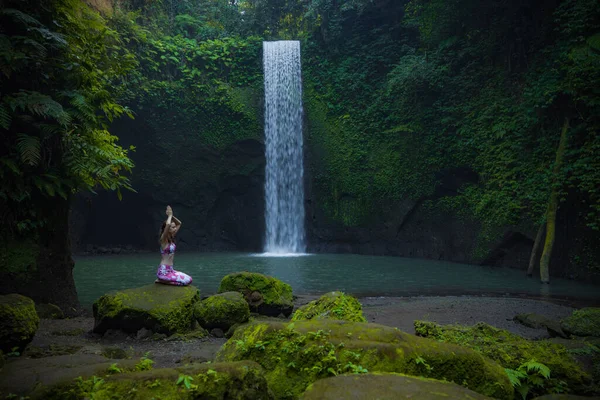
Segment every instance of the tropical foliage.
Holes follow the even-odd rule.
[[[66,199],[79,190],[93,190],[99,187],[112,190],[131,189],[128,178],[122,173],[130,171],[133,165],[125,150],[117,144],[117,138],[107,131],[111,122],[123,114],[133,115],[131,111],[114,99],[124,77],[137,64],[135,56],[124,47],[118,33],[107,26],[103,18],[80,1],[72,0],[47,1],[42,8],[36,2],[8,1],[0,11],[0,83],[1,87],[0,110],[1,149],[0,154],[0,204],[2,211],[2,232],[15,234],[26,233],[44,225],[46,221],[44,213],[51,214],[53,210],[44,209],[45,198],[60,196]]]

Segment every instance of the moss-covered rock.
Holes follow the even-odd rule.
[[[325,294],[318,299],[310,302],[296,310],[292,316],[291,320],[295,321],[317,319],[332,319],[349,321],[354,322],[366,322],[362,312],[362,305],[356,298],[338,291],[334,291]]]
[[[598,399],[598,397],[593,397],[581,396],[566,394],[548,394],[550,395],[539,396],[541,397],[536,397],[531,400],[583,400]]]
[[[30,343],[34,336],[39,326],[39,318],[35,309],[35,303],[29,298],[18,294],[0,295],[0,348],[5,354],[14,351],[22,352],[26,345]]]
[[[60,400],[66,400],[86,398],[92,398],[100,400],[119,399],[141,400],[154,399],[215,399],[272,400],[273,396],[268,387],[263,374],[263,369],[256,363],[248,361],[231,363],[198,364],[176,369],[155,369],[147,371],[112,375],[101,380],[92,378],[88,380],[57,385],[36,390],[31,399]]]
[[[479,323],[471,327],[456,325],[442,326],[432,322],[414,321],[416,335],[437,340],[441,342],[456,344],[470,348],[495,361],[504,367],[516,370],[521,365],[531,360],[536,360],[549,367],[551,374],[551,380],[544,385],[548,391],[561,386],[560,380],[566,382],[570,390],[580,390],[589,383],[590,379],[589,375],[585,373],[575,361],[564,346],[546,340],[530,341],[507,331],[496,328],[484,323]]]
[[[482,394],[502,399],[512,399],[513,389],[503,368],[494,362],[467,348],[420,338],[383,325],[333,320],[310,320],[287,323],[267,322],[254,322],[238,328],[233,336],[222,348],[217,355],[218,361],[235,361],[247,359],[255,361],[264,367],[269,385],[278,399],[297,399],[308,385],[319,379],[350,372],[396,372],[452,381]]]
[[[394,373],[371,373],[358,375],[343,375],[319,380],[309,386],[301,397],[302,400],[328,400],[351,399],[368,399],[389,400],[406,399],[433,400],[463,399],[468,400],[483,400],[492,398],[479,394],[456,384],[437,380]]]
[[[35,306],[37,314],[40,319],[63,319],[64,315],[63,311],[57,306],[53,304],[36,304]]]
[[[245,272],[240,272],[227,275],[222,279],[218,292],[221,293],[232,291],[236,291],[242,293],[250,307],[251,311],[264,315],[277,316],[281,314],[289,316],[293,309],[293,303],[292,288],[290,285],[272,277],[257,273]]]
[[[561,326],[564,331],[570,334],[578,336],[591,336],[600,337],[600,308],[584,308],[579,310],[574,311],[572,315],[561,321]]]
[[[170,334],[187,332],[194,328],[195,322],[193,315],[194,304],[200,300],[200,295],[198,289],[192,286],[176,286],[156,284],[152,284],[142,287],[120,291],[100,297],[93,305],[93,312],[95,320],[94,332],[103,333],[110,329],[118,329],[130,333],[134,333],[143,328],[159,333]]]
[[[0,398],[4,399],[3,395],[11,393],[21,396],[27,396],[39,386],[50,386],[60,384],[72,384],[76,378],[81,377],[85,379],[94,375],[101,376],[106,375],[109,368],[116,363],[121,370],[134,370],[138,360],[109,360],[100,355],[76,353],[76,354],[31,359],[22,357],[7,363],[0,375]],[[41,395],[40,399],[45,399]]]
[[[235,324],[247,322],[250,315],[250,311],[249,306],[241,292],[233,291],[231,292],[226,292],[211,296],[200,302],[195,305],[194,315],[201,326],[209,330],[216,328],[226,331]]]

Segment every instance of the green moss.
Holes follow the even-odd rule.
[[[441,342],[456,344],[470,348],[487,357],[497,362],[504,367],[516,370],[520,365],[533,359],[542,363],[550,368],[552,382],[546,387],[557,386],[560,380],[566,382],[570,390],[579,391],[589,383],[589,377],[574,360],[564,346],[544,340],[538,341],[530,341],[504,330],[498,329],[484,323],[479,323],[471,327],[457,326],[441,326],[431,322],[415,321],[415,330],[417,335],[437,340]]]
[[[600,337],[600,308],[583,308],[583,309],[574,311],[571,315],[561,322],[561,326],[564,331],[577,336],[589,336]]]
[[[243,294],[251,309],[259,313],[269,315],[277,315],[282,312],[286,316],[290,314],[293,309],[293,303],[292,288],[290,285],[272,277],[257,273],[245,272],[240,272],[227,275],[222,279],[218,292],[221,293],[232,291],[236,291]]]
[[[349,295],[339,292],[334,291],[326,294],[302,307],[295,311],[291,319],[293,321],[316,319],[333,319],[350,321],[355,322],[366,322],[362,312],[362,306],[357,299]]]
[[[37,315],[42,319],[60,319],[64,318],[64,314],[62,310],[57,306],[53,304],[35,304]]]
[[[205,329],[201,328],[200,329],[196,329],[192,331],[183,333],[176,333],[166,338],[167,341],[182,341],[187,342],[206,338],[208,336],[208,332]]]
[[[183,287],[157,284],[152,284],[143,287],[121,291],[100,297],[93,305],[94,316],[96,321],[94,331],[100,333],[112,328],[134,333],[143,327],[159,333],[169,334],[186,332],[191,331],[194,325],[193,310],[194,304],[201,298],[198,289],[192,286]]]
[[[200,325],[207,329],[219,328],[225,331],[235,324],[247,322],[250,315],[250,309],[242,294],[238,292],[227,292],[211,296],[195,305],[194,315]]]
[[[18,294],[0,295],[0,349],[5,353],[11,353],[15,348],[17,352],[22,352],[26,345],[31,342],[39,326],[39,318],[35,309],[35,303],[29,298]]]
[[[391,400],[410,398],[425,400],[445,400],[449,399],[482,400],[491,398],[477,393],[455,384],[437,380],[394,373],[371,373],[360,375],[345,375],[322,379],[309,386],[302,396],[302,400],[333,400],[357,398],[366,399]]]
[[[264,367],[269,385],[278,399],[297,399],[308,385],[319,379],[344,373],[383,372],[396,372],[452,381],[480,393],[503,399],[512,399],[513,390],[503,368],[473,351],[466,348],[416,337],[393,328],[375,324],[329,320],[311,320],[288,323],[256,322],[240,327],[218,353],[217,360],[223,361],[254,360]]]
[[[163,400],[196,399],[262,399],[266,400],[273,399],[264,378],[262,368],[255,363],[248,361],[233,363],[220,363],[189,366],[176,369],[155,369],[147,371],[115,374],[104,379],[95,377],[85,380],[80,379],[68,384],[63,384],[37,390],[33,399],[62,400],[72,400],[84,398],[92,398],[96,400],[122,399],[143,400],[155,398]]]

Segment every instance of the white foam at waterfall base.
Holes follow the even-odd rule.
[[[265,152],[266,157],[265,180],[265,220],[266,230],[264,250],[267,254],[303,254],[306,248],[304,223],[305,213],[304,208],[302,114],[302,92],[300,50],[300,41],[277,41],[275,42],[263,42],[263,54],[265,97]]]

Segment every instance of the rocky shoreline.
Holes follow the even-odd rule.
[[[41,319],[35,336],[20,357],[8,357],[0,375],[0,393],[28,393],[39,385],[51,385],[63,379],[72,379],[72,367],[81,370],[80,375],[95,375],[86,369],[91,364],[107,369],[136,368],[141,360],[152,359],[153,368],[181,368],[185,366],[217,361],[217,352],[223,349],[228,340],[216,331],[209,335],[185,336],[158,334],[139,329],[136,334],[126,333],[118,329],[109,329],[101,333],[97,333],[98,322],[87,311],[77,317],[64,319]],[[464,326],[472,326],[481,323],[504,330],[529,340],[549,339],[551,335],[546,327],[532,328],[519,323],[513,318],[518,314],[533,313],[547,319],[558,321],[570,316],[577,308],[563,301],[505,297],[459,296],[436,296],[432,297],[366,297],[358,299],[362,307],[362,321],[414,335],[416,320],[428,321],[442,325],[458,324]],[[288,323],[293,316],[267,316],[254,313],[251,318],[268,326]],[[308,296],[293,296],[294,311],[323,297]]]

